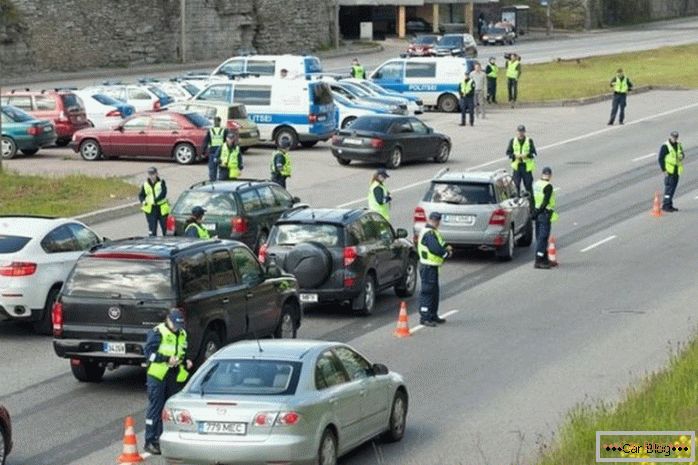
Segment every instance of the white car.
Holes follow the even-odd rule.
[[[153,110],[158,110],[170,103],[174,103],[174,99],[152,84],[108,84],[87,87],[81,90],[86,91],[106,94],[116,99],[134,106],[137,112]]]
[[[408,114],[423,114],[423,104],[421,99],[410,94],[403,94],[387,91],[379,86],[367,80],[350,78],[339,81],[349,83],[360,88],[374,98],[397,99],[407,105]]]
[[[153,85],[157,86],[166,94],[175,99],[176,102],[191,100],[193,96],[197,94],[203,87],[197,86],[185,81],[163,81],[161,82],[154,82]]]
[[[343,129],[350,127],[353,122],[360,116],[380,114],[390,114],[392,109],[388,106],[370,103],[371,102],[361,102],[355,99],[351,100],[336,92],[332,92],[337,114],[337,127]]]
[[[97,234],[82,223],[73,219],[23,216],[1,216],[0,221],[0,319],[32,322],[35,330],[43,334],[49,334],[51,330],[51,310],[64,282],[78,259],[85,252],[103,241]]]
[[[105,128],[112,127],[119,123],[125,118],[136,112],[134,106],[118,100],[108,95],[92,91],[73,91],[83,102],[88,120],[95,128]]]

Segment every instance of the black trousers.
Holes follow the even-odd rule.
[[[474,124],[474,109],[475,105],[473,96],[465,97],[462,96],[460,99],[461,113],[461,125],[464,125],[466,120],[466,112],[469,116],[469,121],[471,126],[475,125]]]
[[[488,91],[487,100],[488,103],[497,103],[496,98],[497,83],[497,79],[495,78],[487,77],[487,87]]]
[[[517,192],[520,196],[521,191],[520,189],[522,180],[526,190],[530,195],[531,203],[533,200],[533,173],[526,171],[524,163],[520,163],[518,169],[514,170],[512,174],[513,180],[517,190]]]
[[[167,399],[178,392],[181,388],[182,384],[176,382],[176,369],[170,369],[164,379],[160,381],[150,376],[146,376],[146,381],[148,404],[146,409],[145,432],[145,443],[154,444],[159,443],[159,438],[163,432],[162,417],[162,412]]]
[[[543,212],[536,217],[536,256],[535,258],[537,263],[549,261],[547,253],[548,242],[551,230],[551,213]]]
[[[287,177],[281,175],[277,173],[272,173],[271,178],[271,180],[279,185],[285,189],[286,189],[286,183]]]
[[[160,213],[160,209],[158,205],[153,205],[151,213],[145,215],[147,221],[149,233],[150,236],[157,236],[158,224],[164,237],[166,234],[166,222],[167,216],[162,216]]]
[[[507,80],[508,98],[509,102],[514,102],[517,100],[518,92],[518,80],[516,79],[508,78]]]
[[[679,180],[679,176],[680,175],[676,174],[665,175],[664,186],[665,184],[663,202],[662,208],[666,210],[673,207],[673,199]]]
[[[618,117],[619,123],[623,123],[625,118],[625,114],[626,100],[627,94],[619,93],[614,93],[612,103],[612,107],[610,116],[609,123],[610,124],[614,123],[616,118],[617,113],[619,113]]]
[[[430,321],[434,321],[438,315],[439,299],[440,299],[439,290],[439,268],[435,266],[425,265],[420,265],[420,269],[421,285],[419,301],[420,309],[420,322]]]

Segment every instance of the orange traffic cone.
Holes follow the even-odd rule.
[[[556,241],[554,236],[550,236],[548,244],[547,255],[548,253],[548,260],[551,266],[558,266],[557,258],[556,253]]]
[[[651,211],[651,216],[655,217],[659,217],[663,215],[663,213],[660,207],[660,196],[659,192],[655,192],[655,193],[652,210]]]
[[[122,453],[118,458],[118,464],[125,465],[142,463],[145,461],[138,452],[137,445],[137,440],[134,429],[135,425],[134,419],[129,415],[125,420],[125,429],[123,441],[123,448]]]
[[[403,300],[400,305],[399,317],[396,330],[394,332],[395,337],[407,337],[411,335],[408,323],[407,305]]]

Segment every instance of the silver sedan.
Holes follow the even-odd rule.
[[[296,340],[261,340],[235,343],[222,349],[206,361],[181,392],[168,400],[163,413],[164,431],[160,439],[162,454],[170,464],[226,464],[265,465],[269,463],[301,465],[336,465],[338,457],[368,440],[380,435],[387,441],[400,441],[404,435],[408,405],[408,395],[403,378],[380,364],[373,364],[351,347],[338,343]]]

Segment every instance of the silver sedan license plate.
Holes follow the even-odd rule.
[[[471,215],[444,215],[444,222],[449,223],[463,225],[473,225],[475,222],[475,216]]]
[[[199,422],[199,434],[211,434],[234,435],[246,435],[246,423],[236,422]]]
[[[299,296],[301,302],[306,303],[317,303],[318,301],[318,294],[312,293],[301,293]]]
[[[103,345],[103,351],[110,354],[126,354],[126,348],[125,343],[118,343],[105,342]]]

